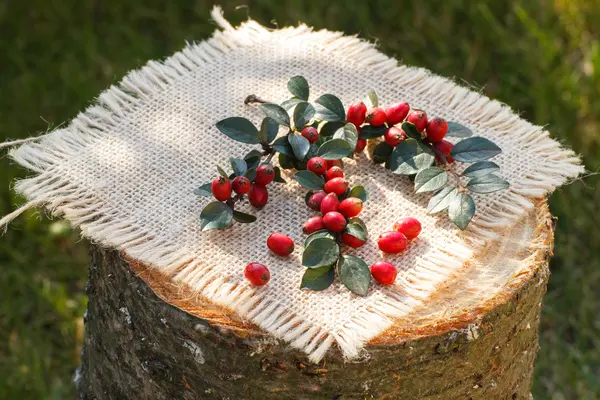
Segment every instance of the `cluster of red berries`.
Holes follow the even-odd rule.
[[[213,196],[219,201],[227,201],[232,199],[232,190],[239,196],[248,195],[248,199],[251,205],[257,208],[262,208],[268,203],[268,194],[267,185],[274,181],[275,175],[274,167],[269,162],[256,167],[256,173],[252,181],[246,176],[236,176],[231,182],[227,176],[221,176],[217,177],[212,181],[211,188]]]

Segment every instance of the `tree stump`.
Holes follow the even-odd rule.
[[[504,235],[514,243],[493,245],[494,258],[485,252],[442,288],[417,312],[398,322],[367,345],[364,359],[347,363],[334,348],[318,365],[309,363],[304,354],[290,348],[228,310],[209,303],[185,289],[171,283],[157,272],[128,258],[118,251],[91,245],[92,260],[87,288],[89,303],[85,318],[86,334],[81,365],[75,378],[80,399],[481,399],[529,399],[534,361],[538,348],[538,331],[541,303],[549,274],[548,264],[553,238],[552,221],[545,202],[539,201],[534,212]],[[493,293],[482,294],[476,304],[461,304],[460,291],[473,290],[473,282],[497,268],[504,269],[511,267],[505,282]],[[486,269],[476,264],[488,261]]]

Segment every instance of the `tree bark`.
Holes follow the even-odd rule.
[[[310,364],[304,355],[249,325],[237,325],[229,328],[210,319],[195,317],[162,300],[132,268],[132,262],[124,259],[121,253],[92,245],[89,282],[86,289],[89,299],[85,320],[86,334],[81,364],[75,379],[80,399],[357,399],[529,399],[535,356],[538,350],[538,331],[541,303],[549,274],[547,257],[542,259],[529,278],[502,304],[495,307],[475,324],[470,324],[435,335],[397,343],[370,344],[366,347],[370,357],[362,362],[347,363],[334,348],[319,365]],[[221,311],[225,320],[227,311]]]

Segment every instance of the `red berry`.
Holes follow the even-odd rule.
[[[320,216],[316,216],[309,218],[303,225],[303,232],[306,234],[310,234],[320,230],[323,230],[324,228],[323,218]]]
[[[396,127],[392,127],[388,129],[387,129],[384,134],[384,139],[387,144],[393,147],[395,147],[396,146],[406,138],[405,132],[401,129]]]
[[[325,176],[327,181],[336,178],[342,178],[344,177],[344,173],[342,169],[342,168],[335,166],[328,169]]]
[[[410,113],[407,118],[407,121],[413,123],[416,127],[419,133],[420,132],[421,132],[426,128],[427,124],[427,116],[425,112],[421,110],[415,110]]]
[[[336,211],[331,211],[323,216],[323,223],[325,228],[333,232],[341,232],[345,229],[346,225],[346,220],[344,216],[340,213]]]
[[[353,248],[358,248],[364,245],[366,242],[351,235],[347,233],[343,233],[341,236],[341,239],[343,243]]]
[[[324,215],[332,211],[337,211],[340,203],[339,204],[338,196],[334,193],[328,193],[321,203],[320,212]]]
[[[232,183],[232,187],[234,191],[238,194],[247,194],[250,190],[251,184],[248,178],[244,176],[238,176],[233,179]]]
[[[444,139],[448,130],[448,125],[444,118],[437,117],[427,122],[427,128],[426,135],[428,140],[435,143],[440,141]]]
[[[313,157],[307,161],[307,169],[312,172],[319,176],[324,174],[326,172],[327,168],[327,161],[320,157]]]
[[[361,101],[352,105],[348,108],[347,115],[347,122],[354,124],[358,128],[365,122],[365,118],[367,109],[366,105]]]
[[[366,118],[367,122],[374,126],[379,126],[383,125],[386,121],[386,114],[384,110],[380,107],[376,107],[372,109],[371,109],[368,114]]]
[[[269,282],[270,278],[270,273],[268,268],[264,265],[260,263],[256,262],[252,262],[245,267],[244,275],[252,284],[258,286],[262,286]]]
[[[392,264],[388,262],[383,261],[379,261],[374,263],[371,267],[371,274],[376,281],[382,284],[388,285],[394,283],[397,276],[397,268]]]
[[[325,183],[325,190],[328,194],[333,192],[339,196],[343,195],[346,191],[349,185],[349,183],[343,178],[333,178]]]
[[[212,185],[211,183],[211,188],[213,195],[217,200],[222,201],[227,201],[230,197],[232,188],[231,183],[228,178],[223,176],[219,176],[213,180]]]
[[[361,199],[354,197],[350,197],[343,200],[339,205],[338,211],[347,218],[351,218],[357,216],[361,212],[363,207],[363,203]]]
[[[310,127],[306,127],[301,131],[301,135],[307,139],[311,144],[316,142],[319,138],[319,134],[317,129],[313,127],[309,126]]]
[[[265,186],[257,184],[252,184],[248,195],[248,199],[251,205],[257,208],[262,208],[267,204],[268,200],[268,192]]]
[[[454,158],[450,157],[451,151],[454,145],[450,142],[445,140],[441,140],[441,141],[434,143],[434,147],[442,154],[447,157],[445,157],[445,159],[446,163],[450,164],[454,162]],[[438,162],[443,163],[444,161],[440,155],[436,154],[435,155],[436,159]]]
[[[410,110],[410,105],[406,102],[400,102],[392,105],[387,108],[385,112],[386,112],[387,122],[389,126],[395,125],[403,121],[404,121]]]
[[[396,222],[393,227],[394,231],[399,232],[405,235],[407,239],[411,240],[417,237],[421,231],[421,226],[420,222],[416,219],[411,217],[406,217],[408,218],[403,218]]]
[[[339,160],[327,160],[327,168],[329,169],[335,166],[342,168],[342,164],[341,160],[337,159]]]
[[[266,186],[274,180],[275,174],[274,167],[270,164],[262,164],[257,168],[256,172],[256,176],[254,181],[257,185]]]
[[[321,204],[327,193],[323,191],[317,191],[311,195],[308,201],[308,205],[311,209],[316,211],[320,211]]]
[[[405,250],[407,246],[407,239],[405,235],[399,232],[392,231],[390,232],[386,232],[381,234],[378,239],[378,246],[380,250],[386,253],[394,254],[399,253]]]
[[[359,138],[355,147],[354,153],[358,153],[362,152],[365,149],[367,144],[367,140],[365,139],[361,139]]]
[[[293,240],[289,237],[283,234],[275,232],[270,235],[267,240],[267,245],[270,250],[276,254],[282,256],[287,256],[291,254],[294,250],[294,244]]]

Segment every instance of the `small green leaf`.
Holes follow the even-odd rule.
[[[422,135],[418,131],[416,127],[413,123],[407,122],[403,122],[401,126],[402,130],[403,130],[407,137],[417,140],[422,140]]]
[[[341,121],[331,121],[329,122],[325,122],[320,128],[319,133],[320,137],[324,138],[333,136],[337,131],[345,125],[345,122]]]
[[[324,94],[318,98],[315,102],[317,104],[316,113],[317,118],[326,121],[341,121],[345,120],[345,112],[344,107],[340,99],[333,95],[329,94]]]
[[[363,241],[367,241],[367,233],[361,224],[357,223],[348,223],[346,226],[344,233],[350,234],[350,235],[355,237]]]
[[[349,219],[348,223],[357,224],[359,224],[367,234],[368,236],[368,232],[366,224],[362,220],[362,219],[358,217],[354,217]]]
[[[335,238],[332,233],[325,229],[323,230],[317,231],[311,234],[305,239],[304,243],[304,247],[307,247],[310,243],[316,239],[321,238],[326,238],[331,240],[335,240]]]
[[[194,194],[198,196],[203,197],[212,196],[212,183],[210,182],[202,185],[194,190]]]
[[[245,175],[252,183],[256,177],[256,175],[257,173],[255,168],[252,168],[248,169]]]
[[[468,128],[467,127],[455,122],[447,122],[448,126],[448,132],[447,130],[446,136],[453,137],[462,137],[464,138],[469,137],[473,135],[473,132]]]
[[[316,291],[321,291],[327,289],[334,282],[335,276],[335,269],[331,266],[323,266],[325,267],[314,268],[310,268],[306,269],[302,279],[300,288],[307,288]]]
[[[300,160],[304,159],[310,148],[310,142],[306,138],[301,135],[297,133],[290,133],[287,137],[295,157]]]
[[[232,139],[243,143],[252,144],[258,144],[260,141],[257,128],[250,121],[245,118],[239,117],[231,117],[217,122],[216,127],[223,133]]]
[[[364,102],[368,109],[379,107],[379,101],[377,93],[373,90],[370,90],[367,94],[365,98]]]
[[[268,103],[259,105],[259,107],[263,112],[266,116],[272,118],[277,124],[289,127],[290,125],[290,119],[288,114],[286,110],[279,105],[270,103]]]
[[[295,172],[294,178],[299,184],[306,188],[313,190],[320,190],[324,188],[324,184],[323,179],[312,172],[307,170],[303,170]]]
[[[315,113],[315,109],[311,104],[307,102],[303,102],[298,104],[294,110],[293,118],[294,122],[294,125],[298,130],[305,126],[313,117]]]
[[[430,148],[420,145],[415,139],[406,139],[397,146],[392,153],[389,159],[389,167],[393,173],[400,175],[412,175],[417,173],[422,169],[429,167],[434,163],[435,158]]]
[[[246,161],[236,158],[231,158],[231,165],[234,172],[235,176],[240,176],[245,175],[248,169]]]
[[[496,172],[501,168],[495,163],[490,161],[481,161],[471,165],[463,171],[462,176],[474,178],[475,177],[484,176]]]
[[[446,209],[457,192],[457,189],[454,187],[446,187],[438,191],[430,200],[427,209],[430,214],[434,214],[442,211]]]
[[[379,126],[365,125],[360,128],[359,138],[364,139],[371,139],[380,137],[384,135],[387,129],[385,126]]]
[[[467,184],[467,189],[473,192],[478,193],[490,193],[509,188],[509,183],[503,179],[496,175],[492,174],[487,174],[489,175],[479,176],[471,179]]]
[[[435,191],[441,188],[445,185],[448,180],[448,175],[446,171],[441,168],[435,167],[431,167],[420,170],[417,174],[414,181],[416,193],[422,193],[426,192]]]
[[[298,104],[304,102],[304,100],[297,98],[291,98],[281,103],[281,107],[285,109],[285,110],[289,110],[296,106]]]
[[[226,204],[220,201],[216,201],[208,204],[202,211],[200,217],[201,227],[202,231],[214,229],[224,229],[230,224],[233,213],[232,209]]]
[[[279,129],[279,125],[276,121],[269,117],[265,117],[262,122],[260,131],[259,135],[261,142],[266,143],[271,143],[276,137],[278,133]]]
[[[290,92],[293,95],[298,98],[307,101],[309,97],[309,86],[307,81],[304,77],[300,76],[295,76],[290,78],[287,84],[287,87]]]
[[[322,144],[319,148],[317,154],[321,157],[327,160],[335,160],[340,159],[350,154],[354,149],[346,140],[340,139],[333,139]]]
[[[373,162],[380,164],[388,161],[391,155],[395,148],[383,141],[377,144],[373,152]]]
[[[454,145],[451,151],[451,157],[460,162],[472,163],[485,160],[493,157],[501,153],[501,149],[495,144],[489,140],[483,137],[476,136],[462,140]]]
[[[371,280],[371,274],[368,265],[359,257],[352,255],[345,255],[340,258],[338,266],[340,279],[345,286],[352,292],[361,296],[367,296],[368,291]]]
[[[293,150],[289,142],[287,135],[277,138],[273,143],[273,148],[278,152],[286,155],[291,157],[295,157]]]
[[[282,169],[293,169],[294,167],[293,161],[292,157],[282,153],[280,153],[278,157],[279,161],[279,164]]]
[[[275,173],[274,182],[281,183],[286,183],[285,179],[283,179],[281,174],[281,170],[279,167],[275,167],[274,169]]]
[[[257,217],[253,215],[234,210],[233,213],[233,219],[238,222],[241,223],[252,223],[256,221]]]
[[[227,178],[229,178],[228,174],[226,173],[224,169],[217,165],[217,170],[219,174]]]
[[[257,168],[259,164],[262,157],[262,153],[257,150],[253,150],[244,156],[244,161],[246,162],[247,166],[248,169],[255,168]]]
[[[339,255],[339,247],[334,240],[326,238],[317,238],[312,241],[309,244],[305,249],[302,258],[302,265],[311,268],[315,268],[333,265],[336,261]]]
[[[359,185],[358,186],[354,186],[350,191],[348,195],[348,197],[353,197],[361,199],[364,202],[366,202],[368,198],[368,193],[364,187]]]
[[[358,140],[358,132],[354,124],[348,123],[336,131],[332,139],[340,139],[344,140],[349,143],[350,147],[353,149],[355,148]]]
[[[461,193],[457,193],[451,200],[449,204],[448,213],[450,219],[459,229],[464,230],[467,228],[475,213],[476,207],[474,200],[469,194]]]

